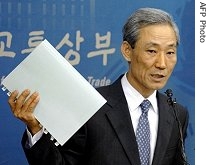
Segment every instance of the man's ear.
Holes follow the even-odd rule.
[[[127,41],[123,41],[121,45],[121,51],[123,55],[126,60],[126,61],[130,62],[131,60],[132,49],[130,45]]]

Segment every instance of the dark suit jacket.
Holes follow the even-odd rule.
[[[99,88],[98,91],[107,99],[107,103],[82,127],[78,131],[75,135],[71,138],[62,146],[56,147],[50,139],[50,135],[43,135],[41,139],[32,147],[28,150],[27,143],[27,136],[24,132],[22,143],[29,164],[34,165],[112,165],[140,165],[137,145],[133,128],[126,100],[121,86],[120,77],[116,82],[109,86]],[[167,97],[158,92],[157,96],[159,112],[159,121],[157,141],[152,165],[179,165],[176,160],[179,155],[180,148],[178,148],[179,138],[179,132],[177,124],[174,117],[173,111],[167,103]],[[181,123],[184,136],[186,136],[186,130],[188,122],[188,114],[186,110],[178,104],[176,104],[176,109]]]

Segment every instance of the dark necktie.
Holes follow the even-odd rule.
[[[150,104],[150,101],[146,99],[140,105],[142,112],[141,117],[140,115],[139,122],[137,127],[136,136],[136,140],[138,144],[138,148],[140,157],[141,165],[149,165],[150,155],[150,130],[148,118],[148,112]]]

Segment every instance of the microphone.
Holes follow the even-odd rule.
[[[176,98],[174,99],[172,99],[173,93],[171,89],[167,89],[166,92],[163,92],[168,96],[168,100],[167,101],[169,105],[174,107],[176,103]],[[175,111],[175,113],[176,113],[176,112]],[[177,117],[176,116],[176,118],[177,118]]]
[[[176,108],[175,104],[176,106],[176,98],[173,99],[172,97],[173,95],[173,91],[171,89],[167,89],[164,93],[166,94],[168,98],[167,101],[169,105],[170,106],[172,107],[175,119],[177,122],[179,131],[181,146],[180,145],[181,149],[180,147],[181,151],[181,160],[180,160],[182,164],[183,165],[190,165],[187,161],[186,155],[184,149],[183,135],[182,132],[182,126],[177,114]]]

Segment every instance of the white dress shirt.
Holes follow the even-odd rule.
[[[155,91],[152,95],[147,98],[145,98],[134,88],[131,85],[128,81],[126,75],[126,74],[122,77],[121,81],[123,90],[127,101],[130,114],[133,126],[134,131],[136,134],[136,131],[140,115],[141,115],[141,109],[139,105],[141,104],[144,99],[148,99],[151,103],[152,107],[151,105],[150,108],[148,112],[148,117],[150,128],[150,145],[151,149],[150,153],[150,164],[152,164],[153,157],[156,144],[156,141],[158,129],[158,108],[156,96],[157,91]]]

